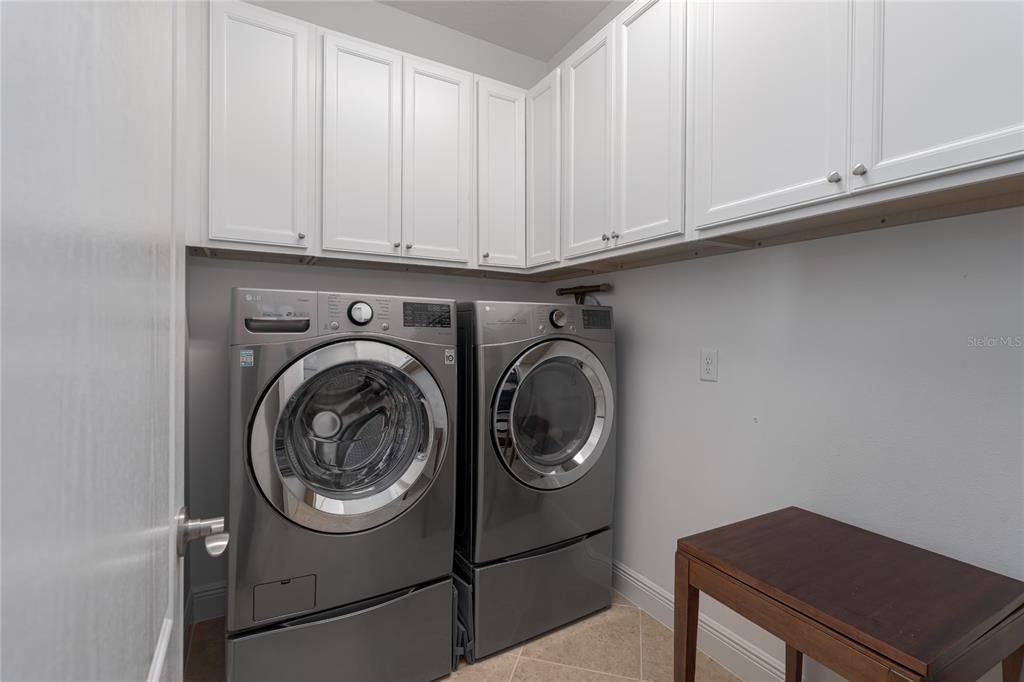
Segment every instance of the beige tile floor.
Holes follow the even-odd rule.
[[[469,665],[463,661],[456,672],[446,679],[452,682],[613,682],[617,680],[670,681],[672,676],[672,638],[671,631],[620,595],[615,594],[612,607],[518,646]],[[185,682],[214,682],[224,679],[223,618],[200,622],[194,626],[186,653]],[[738,678],[702,653],[698,651],[697,680],[701,682],[739,682]]]
[[[669,629],[617,593],[610,608],[556,630],[516,647],[469,665],[463,662],[448,680],[456,682],[613,682],[617,680],[641,680],[653,682],[670,682],[672,678],[672,634]],[[696,679],[701,682],[739,682],[739,678],[702,653],[698,651]]]

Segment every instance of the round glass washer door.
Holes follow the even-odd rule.
[[[597,357],[582,344],[565,340],[553,340],[536,345],[519,356],[506,371],[496,391],[492,413],[492,432],[499,456],[510,472],[521,482],[538,489],[554,489],[567,486],[583,477],[598,461],[609,437],[614,408],[611,386],[606,370]]]
[[[409,509],[429,487],[440,468],[448,440],[448,416],[442,393],[430,372],[416,358],[394,346],[373,340],[350,340],[322,347],[300,358],[281,373],[262,398],[253,421],[250,436],[250,455],[253,472],[262,493],[281,514],[306,528],[329,533],[358,532],[385,523]]]

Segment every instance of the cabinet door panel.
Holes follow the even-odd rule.
[[[322,245],[323,249],[399,255],[401,251],[401,103],[402,57],[400,53],[342,36],[327,33],[324,37],[323,144],[323,232]]]
[[[897,2],[879,0],[855,4],[854,135],[852,165],[863,164],[867,172],[854,178],[855,189],[955,168],[1024,151],[1024,4],[1017,2]]]
[[[403,195],[403,225],[404,251],[409,256],[458,261],[469,261],[473,223],[473,107],[471,74],[427,61],[406,57],[404,82]]]
[[[560,157],[560,109],[561,87],[560,70],[556,69],[527,93],[527,266],[534,266],[558,261],[560,257]]]
[[[525,163],[525,94],[523,90],[484,78],[477,78],[478,182],[478,255],[480,264],[523,268],[525,264],[525,192],[526,186]]]
[[[687,30],[691,47],[689,62],[689,140],[693,161],[688,171],[692,189],[690,207],[698,227],[845,193],[848,113],[850,3],[846,2],[735,2],[721,0],[691,3]],[[841,176],[837,183],[826,180],[834,170]]]
[[[210,10],[210,238],[305,248],[313,239],[314,166],[313,73],[313,29],[309,24],[245,3],[214,3]]]
[[[615,207],[615,244],[623,244],[682,232],[683,112],[683,5],[672,0],[638,0],[616,20],[616,38],[618,86],[617,95],[618,108]]]
[[[614,72],[613,27],[609,26],[589,41],[568,59],[562,67],[563,81],[563,237],[566,256],[574,256],[610,248],[607,236],[611,232],[612,165],[614,98]]]

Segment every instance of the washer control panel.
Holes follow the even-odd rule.
[[[452,328],[452,315],[451,306],[446,303],[403,302],[403,323],[404,327],[427,328]]]
[[[454,337],[454,305],[452,301],[396,297],[378,295],[319,292],[318,317],[318,335],[342,334],[352,332],[381,334],[404,338],[450,343],[449,337]]]
[[[374,311],[370,304],[364,301],[355,301],[348,306],[348,317],[355,325],[364,326],[368,324],[372,321],[374,315]]]
[[[454,346],[456,340],[454,300],[329,292],[235,288],[232,292],[232,345],[359,333],[382,335]]]
[[[321,334],[355,330],[362,331],[387,331],[390,327],[392,301],[387,297],[376,297],[327,292],[319,292],[319,330]]]

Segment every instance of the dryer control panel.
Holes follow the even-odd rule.
[[[612,308],[605,306],[583,305],[555,303],[533,303],[479,301],[471,303],[460,304],[460,315],[473,317],[471,323],[475,330],[476,343],[486,345],[512,342],[553,335],[609,342],[614,342],[614,325]]]

